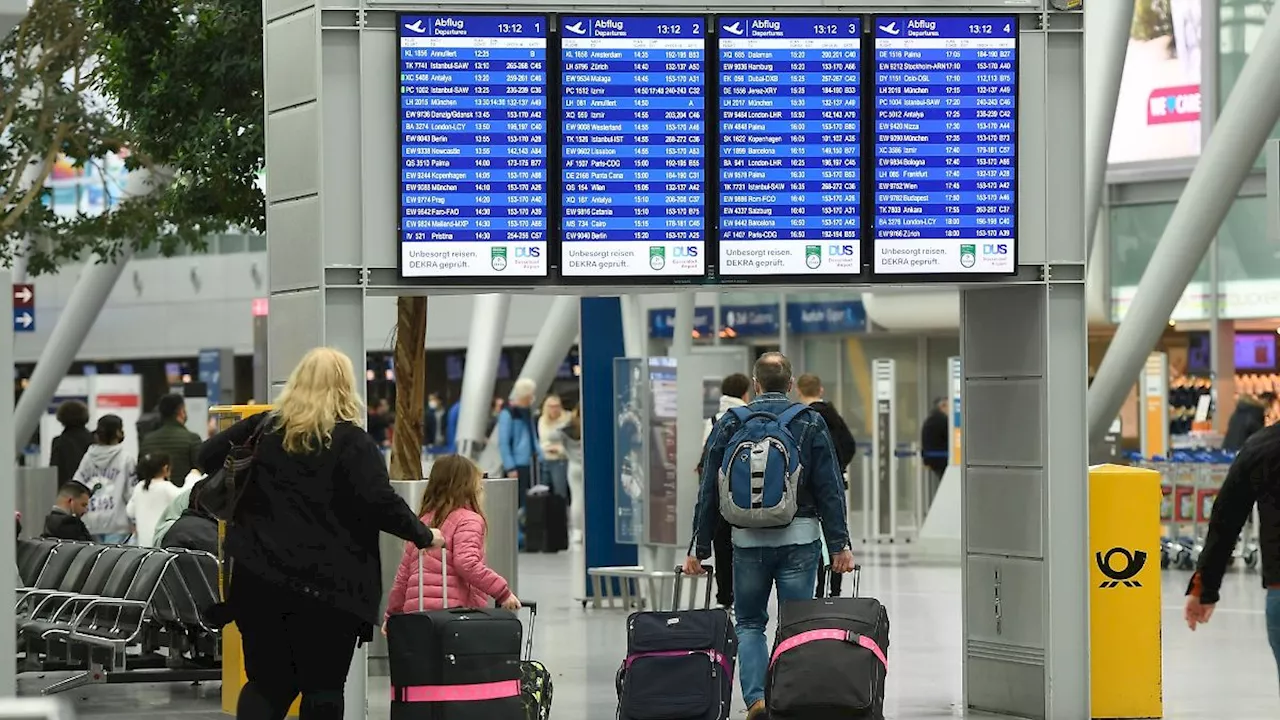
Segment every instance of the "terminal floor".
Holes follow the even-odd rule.
[[[1181,623],[1181,597],[1187,573],[1167,571],[1164,584],[1164,679],[1166,718],[1174,720],[1257,720],[1280,717],[1280,698],[1275,665],[1266,642],[1262,593],[1256,573],[1236,572],[1228,578],[1224,600],[1211,624],[1193,635]],[[892,621],[891,671],[887,692],[887,718],[899,720],[961,717],[960,604],[960,574],[958,568],[914,565],[901,550],[863,550],[863,592],[882,598],[890,610]],[[615,715],[614,672],[625,650],[625,617],[620,611],[584,610],[568,594],[573,565],[581,556],[566,553],[556,556],[521,556],[521,595],[541,602],[536,653],[555,674],[554,717],[559,720],[608,720]],[[217,683],[196,688],[185,684],[88,687],[63,695],[74,704],[80,717],[113,720],[160,718],[199,720],[220,718]],[[369,719],[378,720],[388,717],[389,690],[386,678],[370,678]],[[19,682],[23,694],[33,694],[53,679],[23,675]],[[740,698],[735,698],[736,717],[742,717]]]

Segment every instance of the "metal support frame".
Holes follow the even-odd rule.
[[[1280,68],[1280,13],[1271,13],[1251,54],[1227,102],[1146,269],[1132,303],[1118,329],[1089,390],[1088,425],[1090,443],[1099,441],[1120,409],[1150,350],[1154,347],[1182,293],[1193,276],[1280,116],[1280,84],[1273,81]]]
[[[1012,6],[1005,0],[919,0],[874,6],[850,0],[806,1],[787,10],[798,13],[935,11],[1020,13],[1019,274],[1002,282],[963,287],[965,402],[974,407],[965,437],[964,651],[966,707],[1025,717],[1086,717],[1088,710],[1088,622],[1085,557],[1087,520],[1084,428],[1085,348],[1083,279],[1085,263],[1083,17],[1080,12],[1056,12],[1039,0]],[[322,344],[337,346],[355,359],[363,357],[365,298],[429,292],[428,288],[399,281],[396,221],[397,155],[388,137],[395,125],[396,34],[389,4],[352,11],[350,0],[266,0],[264,7],[267,164],[275,169],[267,178],[271,300],[269,374],[277,385],[307,349]],[[346,720],[366,719],[365,656],[356,656],[347,688]],[[514,13],[562,10],[548,0],[522,0],[514,5],[487,0],[467,3],[472,9]],[[741,5],[719,0],[680,7],[681,12],[741,13]],[[644,344],[644,318],[628,298],[631,345]],[[398,5],[428,12],[465,6],[406,1]],[[1015,527],[1000,521],[1010,511],[1035,520]],[[612,294],[644,291],[626,286],[600,291]],[[1001,604],[991,601],[998,584]],[[688,337],[691,325],[675,329]]]
[[[1087,250],[1091,261],[1105,189],[1109,150],[1132,25],[1134,6],[1132,2],[1104,2],[1088,3],[1085,14],[1085,144],[1086,154],[1085,187]]]
[[[456,441],[459,454],[477,459],[488,437],[487,426],[493,401],[493,393],[502,350],[511,300],[507,294],[485,294],[474,297],[471,330],[468,341],[461,393]]]

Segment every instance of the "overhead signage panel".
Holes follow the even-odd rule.
[[[706,19],[699,17],[616,16],[564,16],[559,19],[562,49],[561,87],[562,275],[567,278],[619,277],[665,279],[696,279],[706,275]]]
[[[398,15],[399,52],[400,276],[449,282],[470,279],[543,279],[548,273],[547,16],[420,15]]]
[[[903,15],[874,17],[874,93],[876,117],[873,132],[875,166],[873,252],[873,271],[883,274],[1007,275],[1016,272],[1017,184],[1017,17],[984,15],[942,16]]]
[[[861,273],[861,150],[862,146],[861,69],[862,18],[855,16],[719,16],[719,271],[724,278],[789,276],[846,280]]]

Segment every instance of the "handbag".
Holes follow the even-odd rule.
[[[269,412],[259,423],[245,443],[231,445],[224,461],[224,466],[192,490],[197,494],[193,504],[202,511],[214,517],[218,526],[217,539],[218,587],[219,601],[206,612],[206,620],[212,627],[220,628],[234,621],[227,605],[233,568],[231,559],[226,556],[225,545],[227,527],[233,520],[236,508],[245,491],[260,437],[271,428],[273,417]]]

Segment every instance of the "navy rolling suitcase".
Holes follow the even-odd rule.
[[[766,681],[766,703],[770,720],[847,720],[852,719],[883,720],[889,634],[889,618],[883,605],[876,599],[858,597],[860,567],[854,567],[853,598],[834,597],[782,603],[779,609],[778,629]]]
[[[391,720],[526,720],[526,704],[522,697],[522,623],[514,613],[500,609],[448,608],[447,587],[447,551],[441,550],[445,578],[443,610],[389,616],[387,634],[392,691]],[[419,598],[422,599],[422,560],[419,554]]]
[[[618,720],[725,720],[729,715],[737,648],[736,634],[728,612],[722,609],[710,609],[712,584],[709,577],[703,610],[633,613],[628,619],[628,654],[616,677],[619,700]],[[673,608],[679,605],[682,572],[677,568]]]

